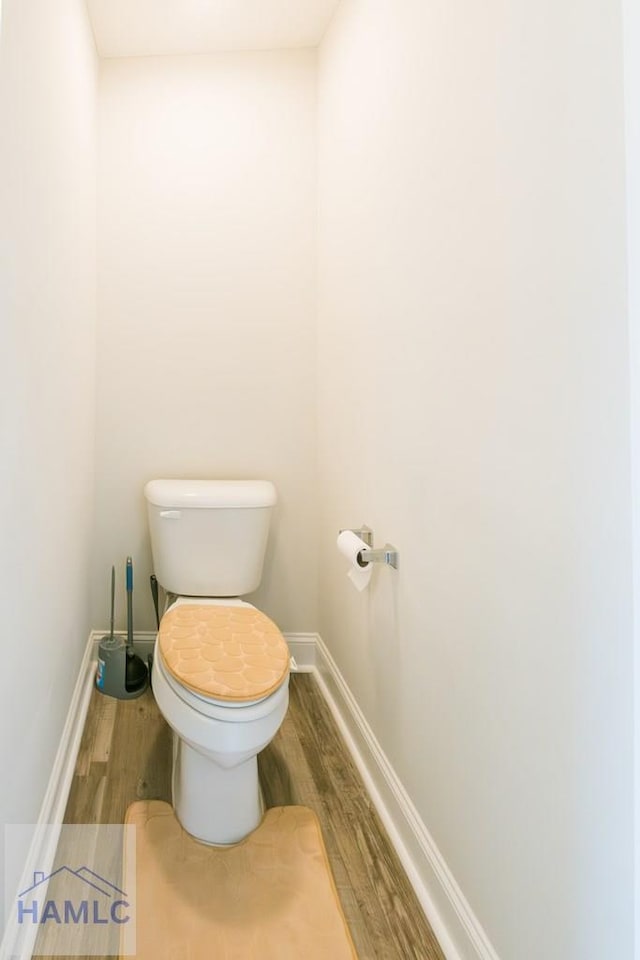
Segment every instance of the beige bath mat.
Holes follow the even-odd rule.
[[[140,960],[330,960],[357,960],[330,870],[317,818],[311,810],[301,806],[279,807],[268,810],[260,826],[241,843],[225,848],[204,846],[184,832],[167,802],[143,801],[130,805],[125,822],[136,826],[136,957]]]

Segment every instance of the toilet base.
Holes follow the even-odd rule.
[[[226,845],[239,842],[256,828],[261,821],[263,812],[258,778],[257,755],[253,755],[233,767],[223,767],[179,738],[174,731],[172,784],[173,804],[177,816],[184,829],[191,835],[202,842],[215,845]]]

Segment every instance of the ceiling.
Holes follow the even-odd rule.
[[[315,46],[320,42],[339,0],[86,0],[99,54],[105,58],[216,52],[231,50],[257,50]]]

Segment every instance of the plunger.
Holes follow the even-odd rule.
[[[132,558],[128,556],[126,562],[127,621],[127,641],[125,685],[127,692],[131,693],[141,690],[148,684],[148,669],[142,658],[135,653],[133,637],[133,569]]]

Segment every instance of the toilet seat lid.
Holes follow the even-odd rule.
[[[167,669],[181,684],[203,696],[222,701],[241,702],[253,701],[266,697],[280,686],[289,673],[289,653],[287,645],[278,627],[262,612],[252,607],[182,603],[169,609],[162,618],[158,635],[158,646]]]

